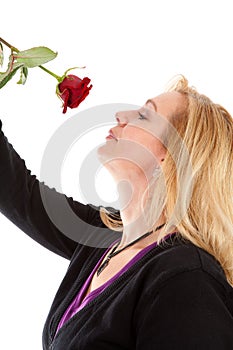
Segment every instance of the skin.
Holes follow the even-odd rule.
[[[152,229],[147,225],[142,214],[149,197],[149,184],[152,178],[152,174],[155,168],[160,166],[165,158],[167,150],[163,143],[163,133],[166,129],[169,123],[171,116],[181,113],[185,107],[185,99],[183,95],[175,91],[164,93],[148,100],[142,107],[136,110],[120,111],[116,113],[117,126],[111,129],[117,139],[110,139],[98,149],[98,157],[101,162],[111,174],[117,184],[120,206],[120,211],[123,224],[123,231],[122,238],[117,250],[124,247],[131,242]],[[159,231],[141,240],[133,246],[133,249],[142,249],[155,241]],[[162,214],[156,223],[156,227],[166,222]],[[148,196],[142,202],[142,194],[147,189]],[[140,117],[140,113],[145,117]]]

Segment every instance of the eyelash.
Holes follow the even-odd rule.
[[[142,120],[146,119],[146,117],[142,114],[139,112],[138,111],[139,116],[139,120],[142,116],[143,119]]]

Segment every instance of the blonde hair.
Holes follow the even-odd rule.
[[[198,93],[194,87],[190,87],[187,80],[182,74],[172,80],[165,92],[176,91],[183,95],[187,103],[184,107],[184,112],[171,117],[170,124],[165,141],[167,150],[166,156],[161,167],[162,171],[156,180],[156,186],[153,193],[149,208],[145,215],[149,226],[154,230],[156,222],[163,212],[166,220],[166,224],[159,233],[157,241],[159,245],[163,237],[171,231],[171,227],[176,227],[180,237],[190,241],[210,254],[219,262],[223,269],[229,284],[233,287],[233,159],[233,120],[230,114],[221,105],[213,103],[209,98],[202,94]],[[100,210],[100,216],[105,225],[115,231],[123,231],[123,224],[119,212],[112,212],[103,207]]]

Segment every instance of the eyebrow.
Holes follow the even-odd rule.
[[[152,99],[148,99],[145,104],[150,103],[152,104],[156,112],[157,112],[157,107],[155,103]]]

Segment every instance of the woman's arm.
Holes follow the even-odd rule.
[[[228,305],[227,294],[223,286],[210,275],[200,269],[196,270],[180,273],[173,277],[168,281],[156,292],[143,298],[143,307],[137,315],[136,321],[138,326],[136,337],[136,350],[149,350],[153,349],[166,350],[172,349],[205,350],[209,349],[214,350],[229,350],[233,349],[233,311]]]
[[[84,229],[87,223],[95,225],[95,222],[99,220],[99,211],[89,204],[83,204],[68,197],[47,186],[43,182],[39,182],[35,175],[31,175],[31,171],[26,168],[24,160],[19,156],[2,131],[2,123],[0,119],[0,212],[4,215],[34,240],[53,252],[65,258],[70,259],[78,244],[74,236],[67,234],[71,226],[71,222],[66,223],[63,216],[62,207],[67,203],[71,213],[76,218],[75,223],[75,230],[79,231]],[[48,216],[48,212],[45,208],[47,202],[52,214]],[[40,193],[47,195],[43,201]]]

